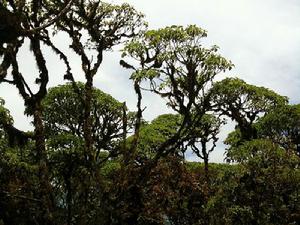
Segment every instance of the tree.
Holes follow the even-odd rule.
[[[37,11],[45,13],[44,9],[44,5],[42,1],[38,0],[28,1],[21,1],[3,0],[0,4],[0,15],[1,19],[0,24],[1,25],[0,32],[0,47],[3,47],[3,43],[12,43],[16,41],[20,37],[29,37],[50,26],[54,24],[63,15],[67,12],[74,0],[70,0],[64,6],[54,18],[48,18],[48,16],[42,17],[38,21],[40,26],[32,28],[30,25],[31,21],[26,19],[26,13],[32,13],[37,14]]]
[[[140,131],[139,138],[137,144],[137,150],[136,154],[140,161],[151,159],[155,156],[156,152],[155,151],[156,147],[164,142],[175,134],[179,128],[181,121],[181,117],[177,114],[164,114],[160,115],[151,121],[151,123],[145,123],[141,126]],[[128,149],[130,148],[134,137],[130,136],[127,140]],[[177,155],[179,154],[182,149],[178,149]]]
[[[140,29],[144,28],[145,24],[143,20],[143,15],[127,4],[115,5],[96,0],[90,1],[76,1],[71,7],[69,12],[56,23],[58,30],[67,33],[71,41],[71,49],[80,57],[85,78],[85,89],[83,97],[79,93],[78,88],[71,73],[67,74],[65,78],[73,83],[74,89],[77,93],[84,107],[83,128],[84,144],[85,166],[89,172],[85,180],[85,186],[83,192],[88,193],[93,190],[86,184],[95,180],[99,181],[99,174],[97,168],[97,164],[93,138],[92,121],[96,121],[97,118],[93,118],[92,105],[92,97],[93,81],[103,60],[103,53],[110,50],[116,45],[124,41],[125,39],[130,38],[138,34]],[[88,223],[87,219],[89,207],[84,204],[81,206],[83,214],[82,223]],[[57,4],[63,4],[59,1],[54,1],[54,4],[48,4],[54,14],[57,10]],[[126,140],[126,120],[124,115],[123,131],[123,139]],[[81,35],[83,31],[87,36]],[[87,194],[84,198],[88,199]],[[101,140],[105,142],[106,140]]]
[[[113,184],[107,192],[108,198],[105,203],[107,212],[106,213],[108,219],[106,224],[122,224],[126,225],[133,224],[151,224],[155,225],[162,224],[173,224],[177,225],[184,224],[203,224],[203,208],[205,204],[204,194],[199,181],[196,176],[186,169],[186,164],[182,162],[182,158],[177,156],[169,156],[159,159],[157,166],[153,168],[149,175],[144,173],[144,167],[130,164],[130,167],[122,168],[114,175]],[[145,175],[149,178],[146,184],[141,185],[141,181]]]
[[[11,147],[19,146],[22,147],[27,143],[30,138],[31,138],[32,140],[33,136],[30,132],[24,132],[18,129],[13,126],[13,119],[10,114],[9,110],[7,110],[4,106],[5,102],[1,97],[0,100],[0,128],[2,132],[1,136],[6,137],[7,141],[7,144]]]
[[[256,139],[245,143],[239,146],[239,151],[236,151],[232,156],[236,162],[239,162],[235,170],[228,171],[217,181],[219,189],[211,199],[207,207],[210,217],[210,224],[277,224],[292,224],[299,220],[299,203],[300,197],[298,192],[300,175],[298,167],[299,163],[299,157],[292,152],[287,152],[278,145],[269,140],[263,139]]]
[[[0,150],[4,150],[7,145],[6,137],[5,132],[5,126],[6,128],[8,124],[12,124],[12,117],[10,115],[8,110],[4,107],[5,102],[1,97],[0,99]]]
[[[45,128],[49,157],[50,168],[53,175],[53,181],[55,189],[56,201],[66,203],[61,208],[61,221],[66,221],[68,225],[74,221],[78,221],[82,220],[86,223],[93,224],[98,222],[97,218],[87,219],[84,217],[94,217],[103,211],[98,206],[102,196],[102,191],[95,191],[102,188],[101,174],[92,179],[84,177],[89,177],[89,170],[86,170],[86,163],[84,155],[84,119],[83,103],[77,96],[84,96],[85,86],[83,83],[76,83],[76,90],[71,82],[64,85],[60,85],[56,87],[50,88],[46,97],[43,101]],[[105,166],[108,162],[122,153],[123,123],[124,116],[127,117],[126,109],[123,103],[119,102],[109,95],[93,87],[91,111],[92,119],[92,132],[94,143],[94,147],[93,156],[96,161],[93,168],[95,173],[100,173],[101,168]],[[89,208],[85,215],[80,216],[82,209],[82,204]],[[130,118],[128,118],[128,130],[130,126]],[[83,198],[84,194],[88,194],[88,198]],[[65,213],[68,217],[63,217]]]
[[[252,124],[253,129],[255,129],[256,135],[256,139],[268,139],[275,143],[279,144],[283,148],[287,151],[295,151],[299,156],[299,120],[300,116],[299,109],[299,105],[279,105],[268,112],[261,117],[257,119],[255,123]],[[224,142],[230,147],[227,150],[227,158],[228,160],[232,159],[232,154],[237,154],[234,152],[239,151],[239,145],[244,141],[241,132],[241,131],[238,127],[236,130],[230,133]]]
[[[270,139],[274,142],[279,144],[288,151],[291,150],[295,151],[300,156],[300,105],[285,105],[275,109],[268,113],[263,117],[259,119],[256,125],[258,132],[258,136],[262,138],[266,138]]]
[[[180,26],[174,26],[156,30],[150,30],[132,40],[131,42],[127,43],[123,51],[123,57],[127,57],[136,61],[131,64],[121,59],[120,64],[126,68],[133,69],[134,71],[131,77],[133,81],[135,91],[138,97],[137,109],[138,107],[137,118],[142,118],[142,110],[141,105],[143,88],[141,86],[144,82],[148,84],[150,91],[157,94],[161,97],[167,99],[167,105],[171,107],[180,117],[180,124],[174,133],[157,146],[151,151],[155,153],[153,157],[145,165],[133,164],[124,168],[122,174],[118,183],[122,183],[123,177],[130,177],[134,173],[135,178],[131,185],[123,185],[119,193],[130,193],[130,190],[140,190],[141,187],[147,187],[151,178],[150,173],[155,169],[159,162],[159,160],[175,153],[186,143],[193,134],[205,113],[210,110],[209,99],[207,95],[211,82],[218,73],[228,70],[233,66],[231,62],[217,54],[217,47],[206,48],[201,45],[202,38],[206,36],[206,32],[196,26],[192,25],[185,28]],[[143,125],[137,120],[136,124],[132,149],[132,157],[134,163],[136,158],[135,151],[142,136]],[[140,210],[142,199],[142,195],[138,194],[135,197],[137,204],[136,213],[140,215]],[[130,222],[137,223],[136,218],[139,215],[135,215]]]
[[[215,149],[217,141],[219,140],[218,135],[220,131],[221,126],[225,122],[218,117],[212,114],[205,114],[197,125],[195,130],[188,141],[187,147],[188,146],[190,146],[192,150],[197,156],[203,160],[204,160],[204,169],[206,178],[208,181],[208,168],[209,154]],[[210,148],[207,146],[210,145]]]
[[[248,84],[242,80],[237,78],[227,78],[223,80],[215,83],[210,91],[210,95],[212,104],[212,108],[217,112],[228,117],[237,122],[239,130],[241,133],[241,140],[249,140],[257,138],[257,130],[253,127],[253,123],[257,121],[257,119],[273,109],[279,105],[283,105],[287,103],[287,98],[284,97],[277,94],[273,91],[263,87],[259,87],[252,85]]]
[[[143,15],[137,12],[134,8],[127,4],[115,5],[96,0],[88,1],[81,0],[74,3],[67,14],[60,19],[56,24],[59,31],[66,32],[70,38],[72,43],[70,46],[73,51],[81,58],[82,68],[86,79],[84,96],[77,95],[81,100],[84,107],[83,127],[84,133],[86,158],[93,161],[93,157],[92,118],[91,110],[93,80],[103,60],[103,53],[112,49],[112,47],[122,42],[124,39],[132,37],[138,34],[139,30],[143,28],[145,24],[143,20]],[[57,5],[62,5],[61,1],[54,1],[47,5],[52,11],[55,14],[57,10]],[[70,73],[65,76],[65,79],[73,82],[75,86],[73,75]],[[88,35],[85,37],[81,34],[84,31]]]
[[[188,139],[188,134],[193,132],[195,125],[209,109],[209,101],[207,97],[207,93],[212,81],[218,73],[223,72],[232,68],[233,64],[218,54],[217,53],[218,47],[214,46],[207,48],[203,47],[201,43],[202,39],[207,36],[206,31],[194,25],[190,25],[185,28],[181,26],[173,26],[155,30],[149,30],[142,35],[134,39],[125,46],[123,53],[123,57],[129,57],[134,59],[138,65],[130,65],[122,60],[120,63],[125,67],[135,69],[131,77],[134,81],[136,90],[140,90],[140,85],[142,81],[148,81],[151,91],[162,97],[167,99],[167,105],[171,107],[177,113],[182,116],[182,121],[180,127],[174,135],[157,147],[157,159],[176,149]],[[197,116],[192,117],[192,112]]]
[[[67,67],[67,73],[70,72],[67,61],[56,47],[52,43],[47,29],[48,25],[40,27],[41,23],[45,25],[45,21],[50,17],[49,12],[44,6],[45,1],[35,0],[30,1],[19,1],[15,3],[14,1],[6,1],[0,4],[1,23],[1,27],[6,32],[0,36],[0,54],[1,60],[0,79],[0,83],[5,82],[14,85],[18,90],[24,101],[27,115],[33,116],[34,133],[33,138],[35,141],[35,150],[37,155],[36,159],[39,166],[39,171],[38,173],[40,177],[39,182],[41,197],[40,206],[43,212],[40,219],[46,224],[53,224],[53,211],[54,205],[51,185],[49,180],[47,155],[45,142],[41,103],[47,92],[47,87],[49,79],[49,74],[42,48],[43,44],[48,46],[56,53],[61,56]],[[19,68],[20,59],[18,57],[19,50],[24,46],[24,39],[29,40],[33,55],[38,71],[38,77],[36,78],[37,90],[35,93],[28,83]],[[12,74],[12,80],[8,79],[8,73]],[[21,132],[16,132],[14,136],[18,136]],[[62,11],[66,11],[66,6],[64,6]],[[67,4],[68,8],[71,4]]]
[[[84,114],[82,110],[84,107],[82,102],[78,97],[79,93],[82,97],[85,91],[83,83],[76,83],[78,94],[74,89],[72,83],[67,84],[58,86],[49,89],[48,94],[43,102],[45,126],[47,137],[49,139],[53,138],[58,135],[72,135],[83,139],[84,135],[83,126],[84,128]],[[109,95],[93,87],[91,111],[92,119],[92,136],[94,141],[95,153],[98,156],[94,156],[97,161],[101,150],[110,151],[111,156],[115,156],[119,153],[117,152],[123,133],[123,103],[119,102]]]
[[[39,191],[39,184],[37,174],[38,168],[35,164],[36,158],[32,141],[26,139],[29,134],[16,129],[13,125],[13,119],[9,111],[4,106],[4,100],[0,97],[0,185],[0,220],[5,224],[28,224],[36,223],[39,218],[41,217],[40,204],[41,199],[37,199],[35,196]]]

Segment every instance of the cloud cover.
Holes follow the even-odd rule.
[[[209,45],[215,44],[219,46],[221,54],[232,61],[235,65],[234,69],[226,75],[240,77],[249,83],[270,88],[282,95],[290,97],[290,103],[300,103],[300,97],[299,93],[300,85],[300,2],[296,0],[225,0],[154,0],[150,1],[142,0],[113,0],[112,2],[117,4],[127,2],[133,5],[138,10],[144,13],[151,29],[163,27],[175,24],[180,25],[195,24],[207,30],[209,35],[206,41]],[[129,76],[128,72],[119,67],[119,51],[107,53],[104,58],[103,66],[95,78],[95,86],[110,94],[120,101],[126,101],[131,110],[135,110],[136,99]],[[25,129],[30,129],[29,120],[23,116],[23,103],[16,90],[8,85],[0,84],[0,96],[6,100],[6,105],[10,110],[15,119],[16,126]],[[164,101],[149,94],[145,94],[144,104],[147,108],[144,116],[149,120],[162,113],[171,112],[164,105]],[[46,48],[50,75],[50,86],[64,83],[63,78],[64,67],[53,54]],[[22,62],[21,68],[33,84],[34,76],[34,62],[28,48],[24,48],[19,57]],[[68,53],[71,58],[73,71],[76,75],[77,80],[83,80],[78,58],[73,53]],[[220,162],[223,158],[224,147],[221,143],[211,157],[212,161]],[[65,36],[59,36],[56,42],[67,51]],[[231,125],[222,132],[220,140],[224,138]],[[190,154],[188,158],[195,159]]]

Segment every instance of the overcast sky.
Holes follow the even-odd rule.
[[[151,29],[174,25],[180,25],[195,24],[208,31],[207,43],[214,44],[220,46],[220,53],[235,64],[235,68],[227,75],[240,77],[249,83],[270,88],[282,95],[289,97],[291,103],[300,103],[300,97],[299,93],[300,85],[300,0],[185,0],[129,0],[125,1],[119,0],[112,0],[116,4],[126,2],[132,4],[138,10],[144,13]],[[126,101],[131,110],[135,110],[136,98],[131,83],[128,79],[129,74],[118,65],[119,53],[106,53],[101,71],[95,76],[95,86],[110,94],[120,101]],[[22,100],[11,86],[0,84],[0,96],[6,100],[6,106],[11,112],[14,117],[16,126],[23,129],[29,129],[28,120],[23,115]],[[160,114],[171,111],[165,108],[163,101],[146,93],[143,104],[148,107],[145,112],[145,117],[149,120]],[[48,63],[50,74],[50,86],[64,83],[62,76],[64,68],[57,58],[47,49]],[[26,78],[33,80],[35,64],[27,48],[23,48],[19,58],[22,63],[21,68]],[[72,62],[73,72],[78,80],[84,80],[80,70],[80,60],[69,52]],[[211,161],[219,162],[223,160],[224,147],[220,144],[216,150],[211,156]],[[64,48],[66,42],[63,36],[58,38],[59,44]],[[227,132],[222,132],[221,139],[225,137]]]

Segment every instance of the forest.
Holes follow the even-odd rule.
[[[33,131],[18,130],[4,100],[0,95],[0,225],[215,225],[297,225],[300,221],[300,104],[291,104],[287,98],[267,88],[250,84],[237,77],[227,77],[220,79],[221,75],[232,69],[234,64],[219,53],[219,47],[215,45],[207,47],[203,42],[207,39],[207,31],[195,25],[176,25],[149,30],[144,15],[127,3],[117,4],[96,0],[0,0],[0,88],[4,84],[18,91],[25,107],[24,115],[31,119]],[[121,102],[96,87],[94,83],[108,51],[113,51],[117,45],[122,47],[119,63],[123,71],[130,71],[130,80],[136,96],[136,110],[129,110],[125,102]],[[150,122],[144,118],[143,96],[146,92],[163,99],[172,113],[159,115]],[[224,142],[226,146],[224,163],[211,163],[209,159],[219,140],[222,127],[232,122],[236,125]],[[65,72],[60,75],[66,82],[51,88],[48,82],[53,71],[44,48],[50,49],[64,66]],[[81,72],[84,76],[81,81],[76,80],[74,75],[77,71],[73,68],[68,53],[55,40],[55,36],[64,34],[68,39],[68,48],[80,63]],[[20,66],[20,51],[29,44],[34,65],[27,66],[38,70],[37,76],[25,73]],[[185,155],[188,151],[193,152],[201,162],[186,161]],[[29,83],[34,78],[35,84]]]

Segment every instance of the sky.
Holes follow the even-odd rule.
[[[234,69],[225,76],[236,76],[252,84],[269,88],[284,96],[288,96],[291,104],[300,103],[300,95],[298,94],[300,87],[300,0],[294,0],[184,0],[154,0],[150,1],[142,0],[112,0],[108,1],[117,4],[126,2],[132,5],[138,10],[144,13],[150,29],[155,29],[173,25],[182,25],[195,24],[208,31],[207,45],[217,44],[220,48],[220,53],[235,64]],[[95,77],[95,86],[108,93],[120,101],[126,101],[130,110],[135,110],[136,99],[129,76],[129,72],[119,67],[120,54],[117,47],[114,52],[106,52],[101,70]],[[6,100],[6,106],[14,117],[16,127],[26,130],[32,128],[29,124],[30,119],[23,116],[24,109],[22,100],[15,89],[8,85],[0,84],[0,96]],[[159,98],[148,93],[144,93],[143,104],[147,107],[144,113],[145,119],[150,120],[161,114],[171,112],[165,105],[164,101]],[[45,54],[48,59],[48,65],[50,73],[49,87],[64,83],[63,78],[64,67],[59,60],[49,49],[45,49]],[[20,51],[19,59],[21,63],[20,67],[26,79],[33,81],[37,73],[33,58],[27,46]],[[67,44],[66,38],[62,35],[57,37],[56,43],[67,52],[71,60],[71,66],[77,80],[84,80],[80,67],[80,60],[66,48]],[[215,162],[222,162],[224,158],[224,147],[221,140],[215,151],[211,154],[210,161]],[[230,122],[221,132],[220,140],[224,139],[233,126]],[[195,160],[194,156],[189,154],[188,159]]]

